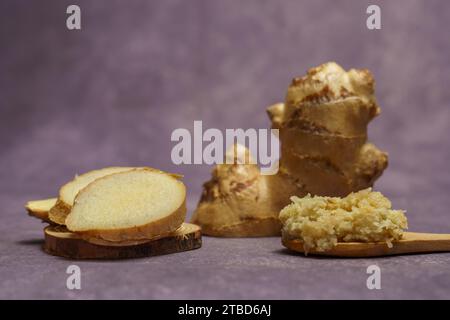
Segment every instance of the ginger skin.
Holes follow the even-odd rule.
[[[290,203],[290,197],[294,195],[301,197],[309,193],[314,195],[343,197],[352,192],[370,187],[388,165],[388,155],[367,141],[367,124],[381,112],[374,95],[374,81],[370,71],[352,69],[347,72],[334,62],[330,62],[311,69],[303,78],[294,78],[288,90],[285,102],[273,105],[267,109],[273,128],[280,129],[281,154],[279,172],[275,175],[261,175],[257,164],[219,164],[213,170],[211,180],[205,183],[203,192],[197,208],[193,215],[192,222],[201,226],[204,234],[213,236],[230,237],[280,236],[281,225],[278,216],[281,209]],[[236,145],[232,151],[236,151],[241,147],[241,155],[250,156],[245,147]],[[227,153],[228,158],[234,153]]]

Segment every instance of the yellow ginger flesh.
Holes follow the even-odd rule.
[[[331,249],[339,242],[386,242],[388,246],[392,248],[392,242],[402,238],[403,230],[407,228],[407,220],[403,210],[392,210],[390,201],[379,192],[374,192],[370,187],[358,192],[350,193],[346,198],[313,196],[309,194],[302,198],[291,196],[292,203],[281,210],[279,217],[283,225],[282,232],[283,239],[299,239],[303,244],[305,252],[313,250],[323,252]]]

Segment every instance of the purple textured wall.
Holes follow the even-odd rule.
[[[172,129],[181,127],[192,128],[193,120],[203,120],[204,126],[222,128],[268,128],[265,106],[283,100],[287,86],[292,77],[304,74],[308,68],[333,59],[346,68],[369,68],[373,73],[377,83],[376,92],[383,113],[369,125],[370,139],[390,155],[390,166],[375,186],[391,198],[395,206],[407,209],[411,230],[450,233],[449,201],[450,183],[450,89],[450,44],[449,40],[450,1],[255,1],[194,0],[188,1],[83,1],[4,1],[0,1],[0,197],[1,209],[0,242],[2,251],[0,276],[9,279],[0,292],[1,297],[73,297],[48,290],[43,293],[37,289],[53,281],[49,278],[32,284],[35,291],[27,289],[25,268],[34,258],[36,264],[47,264],[36,246],[27,246],[29,238],[40,238],[41,225],[25,216],[22,206],[28,199],[55,196],[59,186],[77,173],[109,165],[147,165],[183,174],[189,189],[189,214],[195,207],[204,181],[209,178],[209,166],[174,166],[170,159]],[[362,293],[346,288],[328,291],[312,283],[307,291],[280,288],[273,296],[257,287],[233,288],[243,280],[219,276],[219,289],[211,287],[215,297],[282,297],[287,292],[293,297],[366,297]],[[449,297],[449,281],[447,272],[433,276],[438,287],[425,292],[425,296],[413,296],[414,288],[400,282],[394,289],[374,297]],[[65,26],[65,8],[72,3],[80,5],[82,12],[82,31],[68,31]],[[366,10],[369,3],[380,4],[382,11],[382,30],[370,31],[365,28]],[[167,282],[166,289],[153,294],[144,290],[135,297],[187,297],[191,291]],[[278,263],[276,256],[256,266],[272,274],[280,273],[275,265],[286,263],[287,271],[298,256],[283,256]],[[438,255],[437,270],[449,264],[450,255]],[[203,251],[211,269],[223,264]],[[217,239],[206,240],[204,249],[214,251]],[[248,243],[258,246],[255,241],[231,240],[240,248]],[[207,282],[194,298],[202,297],[209,287]],[[87,297],[107,297],[93,290]],[[296,285],[293,277],[285,286]],[[316,269],[315,261],[305,263]],[[128,296],[125,288],[118,296]],[[349,266],[339,262],[344,271]],[[247,255],[243,249],[235,254]],[[326,270],[319,278],[329,276]],[[404,275],[404,270],[391,271]],[[25,267],[16,267],[20,260]],[[244,265],[244,277],[249,275]],[[301,284],[309,281],[297,279]]]

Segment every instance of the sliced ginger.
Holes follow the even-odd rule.
[[[65,220],[68,230],[80,233],[83,238],[97,238],[109,241],[143,240],[152,238],[174,231],[179,228],[184,221],[186,212],[185,200],[186,196],[186,188],[176,175],[169,174],[152,168],[139,168],[130,171],[120,172],[105,176],[96,180],[80,191],[75,198],[73,208]]]
[[[28,201],[25,206],[26,209],[30,216],[33,216],[43,221],[48,222],[50,221],[48,216],[49,214],[50,209],[56,204],[57,200],[57,198],[51,198],[47,199],[39,200]]]

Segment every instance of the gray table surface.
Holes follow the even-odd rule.
[[[22,207],[23,197],[19,196],[7,210],[12,213],[9,219],[4,219],[0,228],[0,298],[61,299],[210,299],[395,299],[403,298],[418,299],[450,299],[450,254],[445,253],[364,259],[342,259],[307,257],[289,252],[282,247],[278,238],[227,239],[204,237],[202,249],[162,256],[122,261],[73,261],[47,255],[41,250],[43,224],[26,216]],[[81,268],[81,290],[69,290],[66,286],[66,268],[73,263]],[[366,268],[373,263],[381,268],[381,290],[368,290]],[[438,223],[427,224],[425,219],[414,215],[409,221],[427,231],[442,231],[446,228]],[[436,207],[435,201],[450,204],[447,199],[430,199],[428,203],[424,199],[409,203],[407,207],[421,209]],[[428,212],[435,222],[439,216],[438,209]]]
[[[450,253],[367,259],[325,259],[291,254],[284,250],[278,238],[224,239],[205,237],[202,249],[177,254],[134,260],[108,262],[75,262],[47,255],[41,251],[43,225],[25,214],[23,205],[28,200],[55,196],[59,187],[76,173],[112,165],[146,165],[184,174],[188,190],[188,212],[192,213],[200,195],[202,183],[210,177],[210,166],[175,166],[170,160],[170,134],[177,127],[192,129],[193,120],[204,120],[204,128],[267,128],[269,123],[264,110],[266,106],[283,100],[287,86],[292,77],[304,74],[308,68],[333,59],[346,67],[366,67],[373,72],[377,83],[376,92],[383,113],[369,126],[370,139],[389,154],[390,166],[374,186],[392,199],[394,207],[406,209],[411,231],[450,233],[450,150],[450,59],[449,27],[450,1],[299,1],[225,1],[221,0],[115,1],[77,1],[82,10],[82,31],[68,31],[65,27],[65,8],[74,1],[19,1],[5,0],[0,2],[0,221],[0,298],[67,299],[181,298],[322,299],[378,298],[450,299]],[[374,2],[382,8],[382,30],[370,31],[365,28],[366,7]],[[68,290],[66,268],[73,262],[81,268],[82,290]],[[382,271],[381,290],[368,290],[366,268],[376,263]]]

